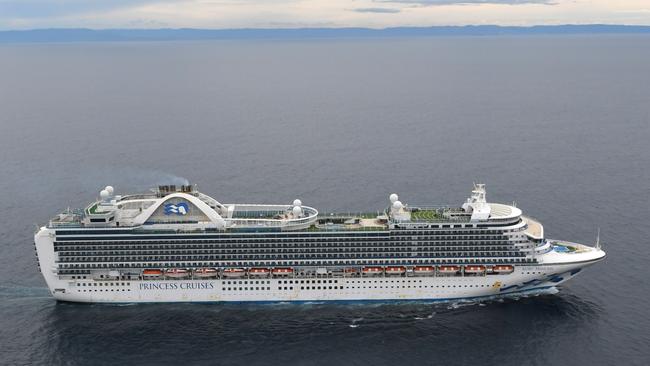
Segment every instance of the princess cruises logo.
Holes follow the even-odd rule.
[[[170,204],[165,204],[164,209],[165,216],[166,215],[185,215],[188,213],[189,209],[187,203],[182,202],[177,204],[168,203]]]

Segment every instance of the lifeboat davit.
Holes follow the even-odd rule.
[[[268,268],[252,268],[250,269],[249,270],[249,275],[252,276],[261,277],[265,277],[269,275],[270,271]]]
[[[377,267],[374,266],[370,267],[363,267],[362,272],[363,274],[368,275],[378,275],[382,273],[384,271],[382,267]]]
[[[513,272],[514,270],[514,266],[510,265],[495,265],[492,269],[492,270],[494,273],[503,274],[508,274]]]
[[[400,275],[405,273],[406,272],[406,268],[402,266],[388,266],[390,267],[386,267],[385,271],[387,275]]]
[[[464,272],[468,274],[480,274],[485,273],[486,269],[486,267],[482,265],[469,265],[464,267]]]
[[[287,276],[292,274],[293,273],[293,269],[291,268],[275,268],[272,270],[272,274],[276,276]]]
[[[189,276],[189,271],[185,269],[177,268],[173,268],[165,271],[165,276],[169,278],[184,278]]]
[[[441,265],[443,266],[439,266],[438,271],[443,274],[454,274],[460,271],[460,266],[452,265]]]
[[[223,273],[224,277],[231,278],[239,278],[244,276],[246,272],[243,268],[227,268],[223,270]]]
[[[215,277],[218,273],[218,270],[214,268],[199,268],[194,270],[194,276],[198,277],[203,278]]]
[[[435,267],[433,266],[416,266],[412,269],[415,274],[422,275],[432,275],[435,271]]]
[[[163,273],[162,270],[158,269],[147,269],[143,270],[142,274],[144,278],[157,278],[161,276],[162,276]]]

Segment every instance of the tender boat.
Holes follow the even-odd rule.
[[[248,273],[249,273],[250,276],[261,277],[266,277],[269,275],[270,271],[268,268],[251,268]]]
[[[165,271],[165,276],[169,278],[184,278],[188,277],[190,272],[186,269],[177,268],[173,268]]]
[[[144,269],[142,273],[143,278],[147,279],[154,278],[158,278],[162,276],[163,275],[163,271],[159,269]]]
[[[291,268],[275,268],[272,270],[272,274],[275,276],[287,276],[293,274],[293,269]]]
[[[415,266],[413,269],[413,273],[417,275],[432,275],[435,271],[435,267],[433,266]]]
[[[461,268],[460,266],[454,265],[441,265],[443,266],[439,266],[438,269],[439,273],[444,274],[454,274],[459,272]]]
[[[486,269],[486,267],[482,265],[469,265],[464,267],[464,272],[467,274],[480,274],[485,273]]]
[[[239,278],[244,276],[246,272],[245,269],[241,268],[227,268],[223,270],[223,276],[229,278]]]
[[[367,267],[363,267],[362,272],[365,275],[378,275],[383,273],[384,271],[385,270],[381,267],[371,266]]]
[[[406,272],[406,268],[402,266],[388,266],[390,267],[386,267],[385,272],[388,275],[401,275],[405,273]]]
[[[492,269],[493,272],[499,274],[508,274],[513,272],[514,270],[514,266],[510,265],[495,265]]]
[[[193,271],[195,277],[204,278],[209,278],[217,276],[218,272],[218,270],[214,268],[199,268]]]

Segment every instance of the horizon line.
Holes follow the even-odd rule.
[[[355,29],[382,30],[406,28],[418,29],[435,28],[452,28],[475,27],[519,28],[550,27],[621,27],[650,28],[650,24],[628,24],[606,23],[563,23],[559,24],[542,24],[520,25],[480,24],[444,25],[427,25],[421,26],[415,25],[379,27],[380,28],[359,26],[339,26],[325,27],[321,26],[271,27],[241,27],[219,28],[183,27],[167,27],[145,28],[127,28],[115,27],[105,28],[83,27],[50,27],[15,29],[0,29],[0,32],[14,32],[29,31],[52,30],[91,30],[95,31],[116,30],[207,30],[211,31],[232,30],[287,30],[310,29],[330,29],[334,30],[343,29]]]
[[[244,39],[309,38],[399,37],[414,36],[483,36],[516,35],[627,34],[650,34],[650,25],[602,24],[573,24],[512,26],[508,25],[473,25],[406,26],[379,28],[357,27],[306,27],[284,28],[160,28],[44,28],[5,30],[0,30],[0,43],[43,42],[108,41],[171,41],[194,40]]]

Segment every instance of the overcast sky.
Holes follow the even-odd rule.
[[[163,27],[226,28],[349,27],[366,27],[379,28],[399,26],[463,25],[472,24],[525,25],[552,24],[580,24],[591,23],[650,25],[650,0],[0,0],[0,29],[21,29],[61,27],[108,28],[159,28]]]

